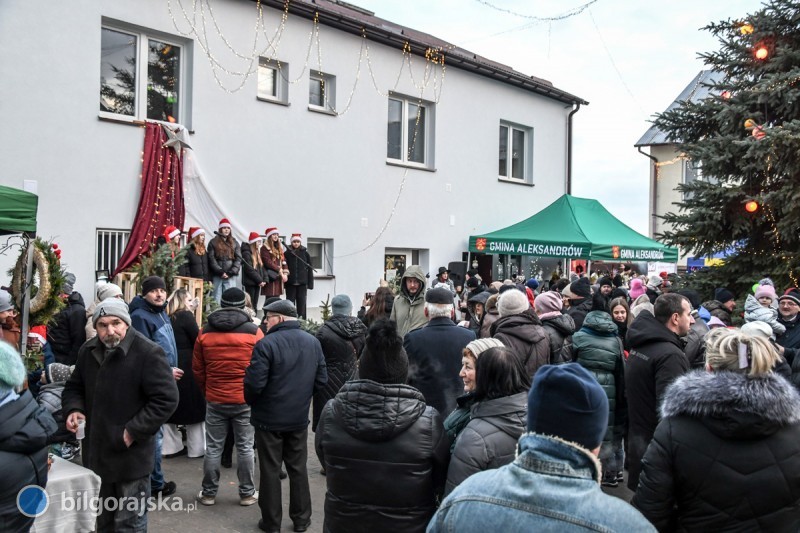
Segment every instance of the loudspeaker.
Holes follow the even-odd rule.
[[[463,285],[467,269],[467,265],[466,261],[459,261],[455,262],[450,262],[447,267],[450,271],[449,276],[455,286]]]

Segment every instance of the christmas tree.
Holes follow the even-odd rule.
[[[800,228],[800,118],[800,1],[774,0],[764,4],[760,10],[741,19],[709,24],[704,30],[711,32],[719,41],[719,50],[699,55],[709,67],[720,74],[710,89],[710,97],[698,102],[687,102],[658,116],[654,123],[674,142],[679,143],[684,154],[702,172],[702,179],[678,186],[684,198],[677,206],[679,211],[667,213],[663,218],[672,229],[660,236],[667,244],[680,246],[689,255],[710,257],[715,253],[728,252],[723,265],[689,276],[688,285],[701,290],[706,297],[711,287],[727,285],[741,295],[758,279],[768,276],[774,280],[778,289],[798,285],[800,274],[799,232]]]

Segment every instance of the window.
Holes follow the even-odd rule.
[[[118,262],[124,251],[130,236],[130,230],[100,229],[96,229],[96,261],[95,270],[107,270],[110,274],[116,270]]]
[[[389,99],[388,107],[387,150],[387,159],[404,164],[433,168],[433,155],[434,107],[432,103],[392,95]]]
[[[335,77],[315,71],[311,73],[309,80],[309,109],[315,111],[321,111],[330,113],[334,113],[335,103]]]
[[[333,276],[332,262],[333,252],[333,239],[309,238],[307,244],[307,249],[311,258],[311,265],[316,271],[314,276],[318,277]]]
[[[500,179],[509,180],[515,180],[527,183],[532,183],[532,157],[533,149],[532,142],[534,129],[505,122],[501,122],[499,126],[499,146],[498,169]]]
[[[288,105],[288,82],[289,68],[288,64],[280,61],[259,57],[257,98],[260,100]]]
[[[187,123],[184,105],[186,100],[185,68],[187,47],[172,39],[152,36],[143,31],[102,27],[101,35],[100,116],[128,120],[154,120],[175,123]]]

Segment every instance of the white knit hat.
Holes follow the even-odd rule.
[[[515,289],[510,289],[502,293],[499,298],[497,308],[500,317],[508,316],[522,313],[530,307],[526,294],[519,290]]]

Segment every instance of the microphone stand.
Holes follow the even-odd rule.
[[[296,259],[305,265],[309,268],[315,273],[318,271],[311,265],[301,258],[296,255],[297,254],[292,253],[292,254],[295,258]],[[280,242],[284,252],[284,255],[291,250],[293,249],[291,248],[286,246],[283,240],[278,241]]]

